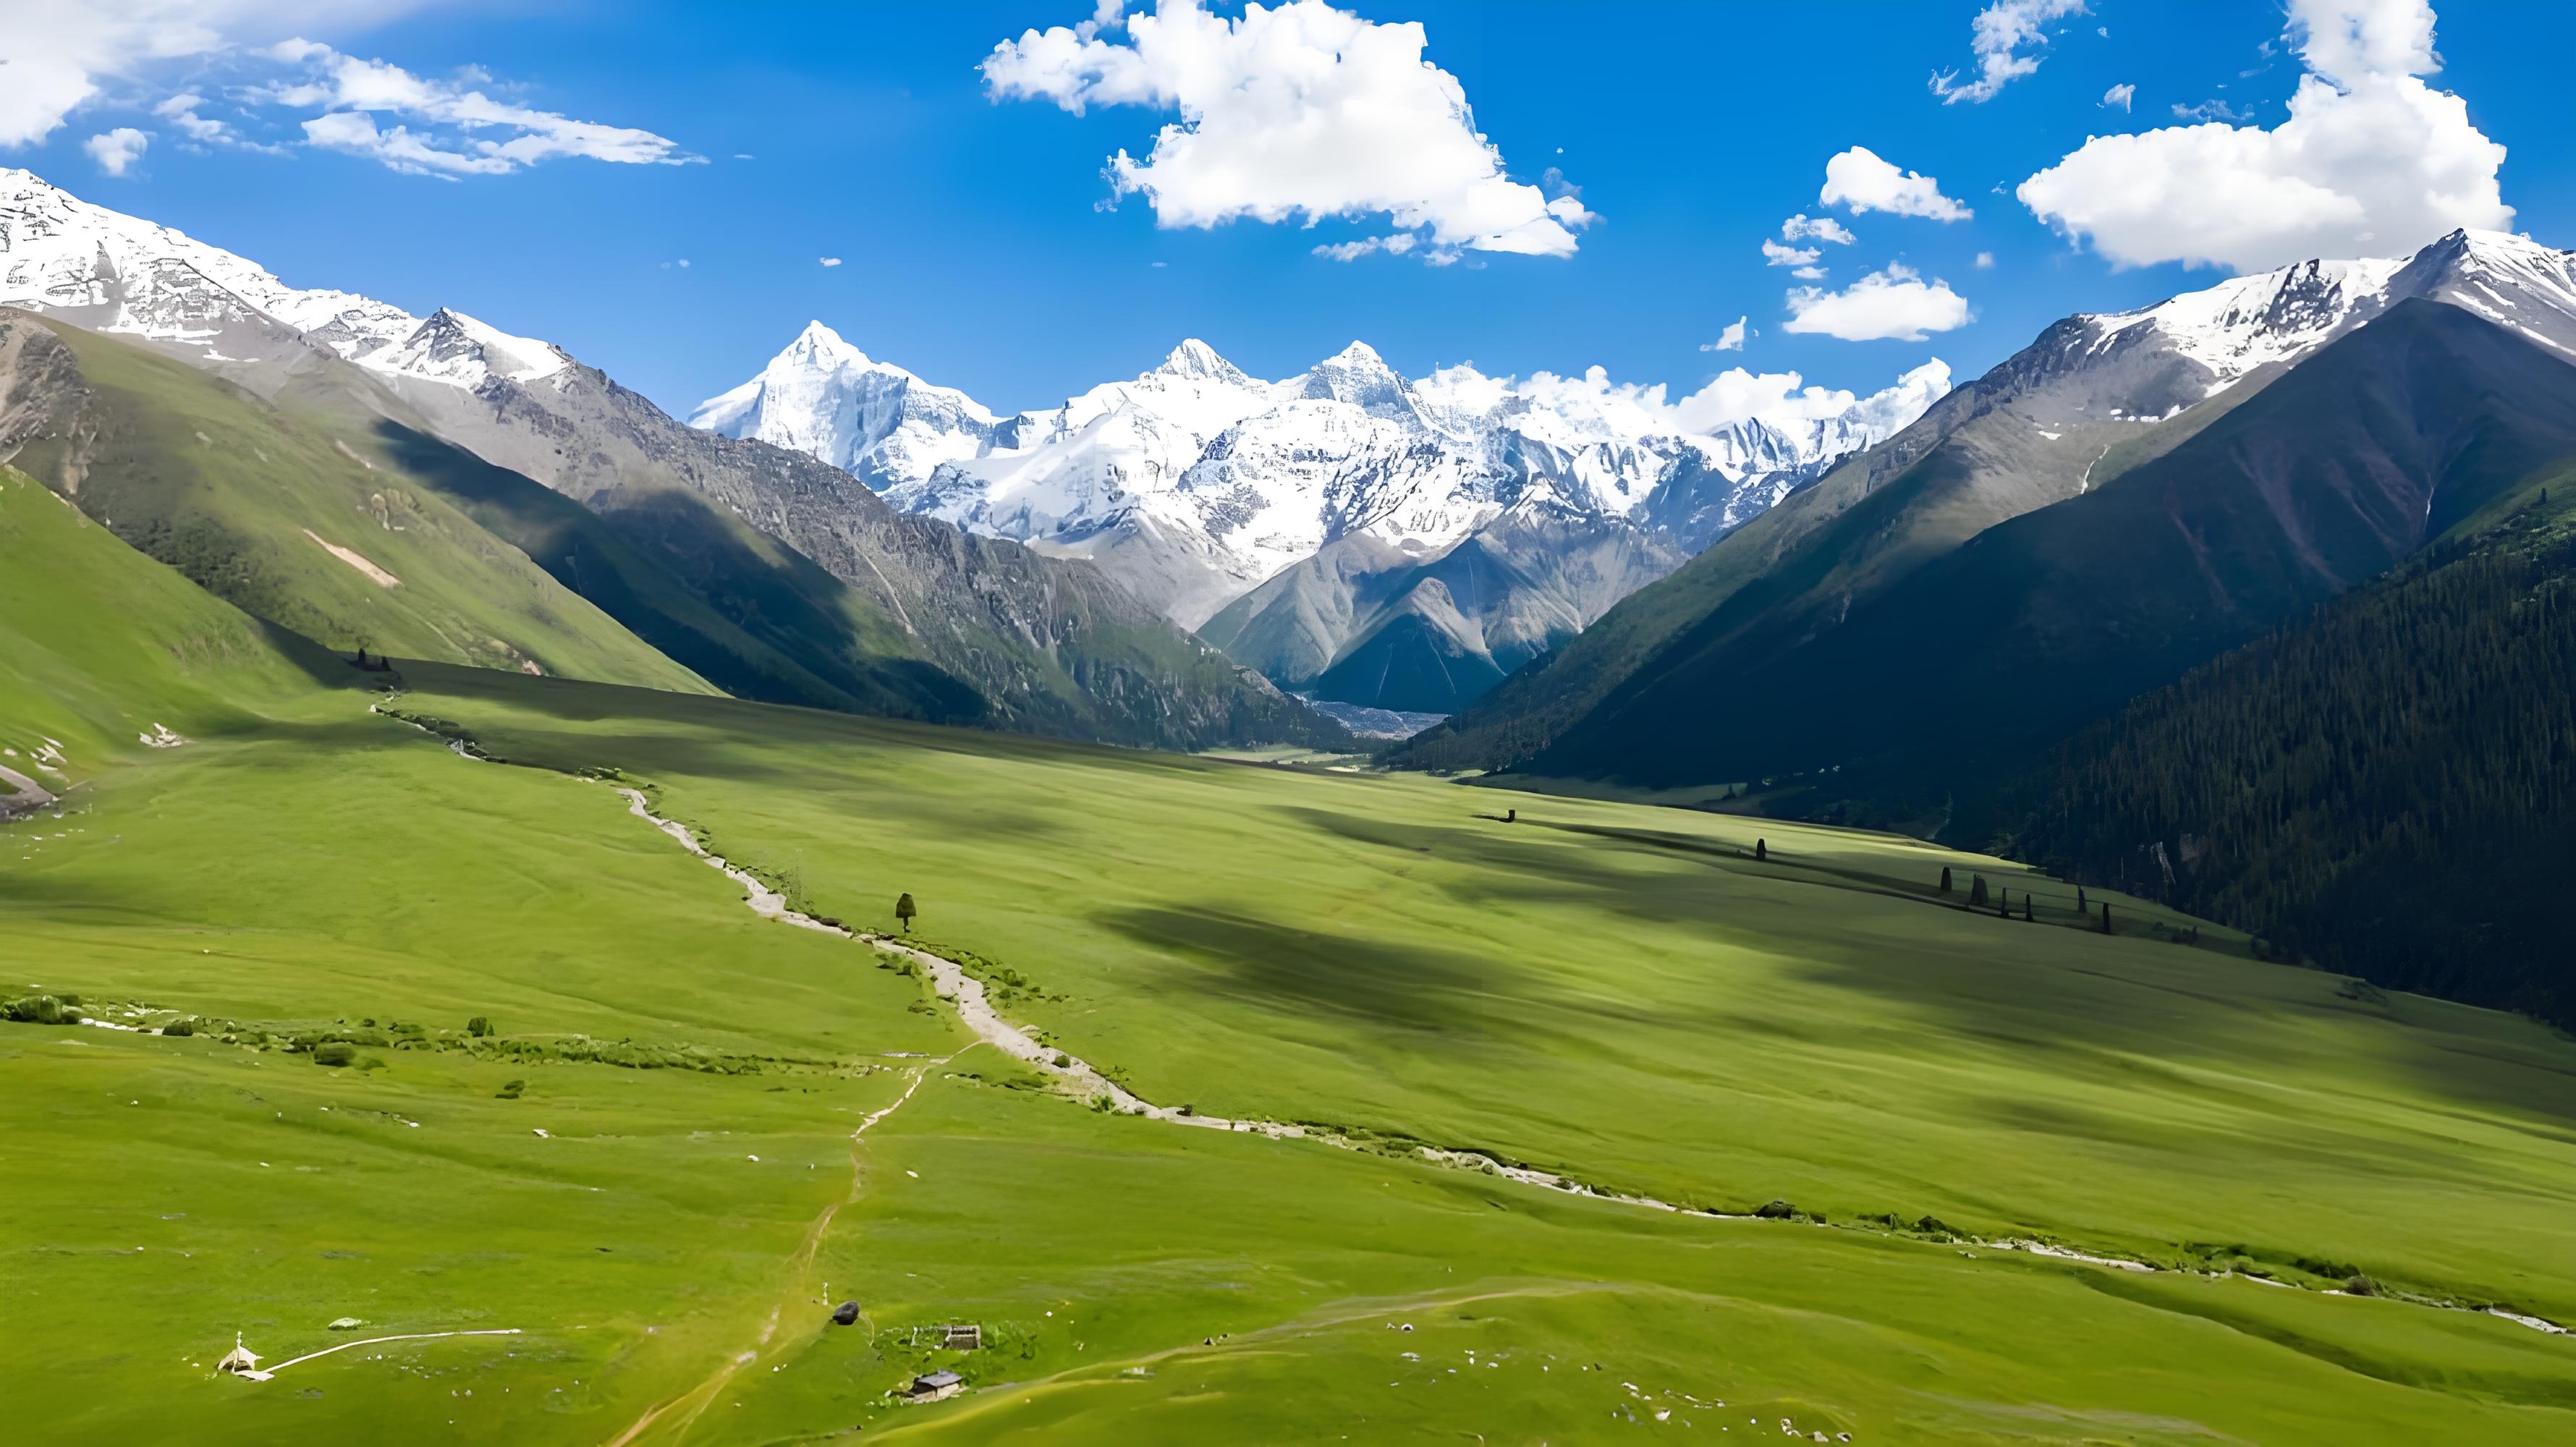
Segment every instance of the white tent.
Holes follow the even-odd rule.
[[[218,1362],[216,1369],[241,1374],[256,1374],[259,1356],[245,1348],[238,1332],[235,1348]]]

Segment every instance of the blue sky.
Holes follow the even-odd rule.
[[[1938,70],[1975,80],[1978,0],[1797,6],[1343,0],[1365,22],[1420,22],[1429,63],[1454,77],[1512,182],[1537,186],[1551,167],[1580,190],[1569,256],[1456,250],[1456,265],[1424,264],[1438,246],[1336,262],[1315,246],[1396,233],[1387,216],[1160,226],[1154,194],[1112,199],[1104,160],[1150,152],[1171,108],[992,98],[978,65],[1006,38],[1086,19],[1090,0],[945,6],[303,4],[210,20],[201,53],[90,62],[94,92],[41,138],[0,147],[0,161],[260,260],[294,285],[350,288],[423,312],[442,303],[562,345],[677,412],[741,380],[815,316],[866,350],[1009,411],[1146,368],[1183,335],[1201,336],[1251,372],[1283,377],[1361,337],[1410,374],[1466,359],[1495,374],[1605,367],[1613,379],[1690,390],[1733,365],[1867,392],[1932,355],[1971,377],[2068,312],[2133,306],[2229,274],[2152,259],[2227,228],[2189,213],[2231,180],[2193,174],[2197,150],[2108,155],[2055,192],[2069,209],[2123,216],[2074,246],[2013,194],[2095,135],[2181,127],[2172,107],[2225,103],[2237,125],[2268,132],[2308,69],[2274,4],[2032,0],[2045,40],[1996,53],[2040,62],[1982,99],[1943,100],[1926,81]],[[471,86],[517,105],[650,134],[686,164],[624,164],[572,154],[449,181],[308,143],[300,124],[328,102],[280,100],[291,69],[247,51],[292,33],[435,80],[473,67]],[[2509,152],[2493,179],[2515,230],[2576,246],[2576,146],[2568,145],[2563,58],[2576,52],[2576,5],[2440,6],[2434,91],[2465,99],[2466,125]],[[1898,265],[1963,297],[1971,320],[1916,340],[1849,340],[1785,330],[1791,267],[1768,265],[1759,247],[1796,214],[1834,216],[1857,240],[1815,243],[1827,293]],[[2364,196],[2359,223],[2336,210],[2335,187],[2381,182],[2349,156],[2250,190],[2256,235],[2219,244],[2250,260],[2307,232],[2265,211],[2278,196],[2315,194],[2321,232],[2427,224]],[[1922,176],[1974,216],[1957,222],[1820,204],[1828,159],[1857,145]],[[161,107],[185,92],[207,98],[194,113],[275,150],[192,143]],[[2385,41],[2421,0],[2347,0],[2361,51]],[[93,136],[143,135],[122,175],[106,175]],[[2397,97],[2408,62],[2333,61],[2387,72],[2345,86]],[[2163,196],[2126,194],[2148,162],[2175,167]],[[1738,316],[1750,318],[1742,351],[1705,351]],[[1385,156],[1323,157],[1365,169]],[[2126,112],[2102,98],[2133,85]]]

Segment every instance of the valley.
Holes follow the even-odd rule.
[[[1939,901],[1939,869],[2057,894],[2015,866],[1888,837],[1573,800],[1529,801],[1504,825],[1476,792],[1414,779],[1150,755],[407,660],[384,676],[243,646],[157,710],[186,746],[116,744],[114,702],[75,706],[59,809],[10,824],[6,907],[27,980],[110,1023],[198,1022],[194,1035],[10,1023],[0,1059],[28,1123],[9,1145],[19,1315],[93,1325],[21,1347],[42,1369],[32,1409],[85,1435],[267,1441],[391,1419],[528,1441],[780,1441],[842,1429],[937,1439],[1189,1440],[1213,1419],[1296,1437],[1325,1419],[1390,1431],[1647,1422],[1956,1442],[2118,1420],[2152,1441],[2222,1430],[2269,1440],[2410,1441],[2465,1421],[2554,1421],[2576,1390],[2563,1339],[2461,1306],[2576,1317],[2556,1203],[2576,1169],[2562,1112],[2569,1046],[2526,1021],[2412,997],[2353,999],[2334,977],[2247,960],[2242,939],[2115,895],[2120,934],[1973,914]],[[594,779],[606,776],[805,913],[888,934],[894,893],[921,900],[912,942],[972,976],[767,918]],[[247,1385],[204,1370],[234,1330],[274,1361],[320,1349],[342,1315],[374,1334],[516,1331],[368,1345]],[[1085,1074],[981,1044],[944,994],[973,999],[1116,1087],[1084,1110]],[[1686,1208],[1647,1210],[1438,1163],[1452,1150]],[[955,1408],[893,1406],[887,1390],[938,1364],[975,1384]],[[1125,1101],[1295,1131],[1186,1130],[1122,1113]],[[113,542],[24,481],[6,495],[73,536]],[[980,1321],[980,1353],[913,1346],[912,1325]],[[2152,1274],[2007,1248],[2016,1238],[2162,1266]],[[351,1067],[312,1063],[329,1039],[356,1041]],[[65,1349],[113,1330],[118,1356]],[[2335,1296],[2358,1272],[2382,1299]]]
[[[2159,25],[2087,0],[1878,7],[1345,8],[1340,0],[639,10],[0,4],[0,1190],[0,1348],[13,1364],[8,1444],[508,1443],[513,1447],[1791,1442],[1837,1447],[2408,1447],[2576,1442],[2576,265],[2545,64],[2576,32],[2546,7],[2443,21],[2424,0],[2307,0]]]

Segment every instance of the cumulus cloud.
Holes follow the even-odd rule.
[[[980,67],[993,99],[1044,99],[1078,115],[1092,106],[1139,106],[1176,114],[1141,160],[1122,149],[1106,164],[1113,199],[1141,193],[1164,228],[1208,227],[1243,218],[1267,223],[1384,216],[1413,242],[1399,248],[1385,235],[1318,251],[1342,260],[1383,251],[1447,262],[1464,249],[1562,257],[1576,251],[1575,230],[1597,219],[1560,176],[1546,189],[1509,179],[1499,149],[1478,130],[1459,81],[1423,58],[1428,38],[1420,23],[1373,23],[1319,0],[1296,0],[1229,19],[1209,13],[1198,0],[1162,0],[1154,13],[1126,16],[1123,5],[1103,4],[1082,24],[1030,30],[997,46]]]
[[[124,176],[135,163],[140,160],[149,146],[151,138],[147,133],[131,127],[120,127],[107,132],[91,136],[84,144],[84,148],[103,172],[110,176]]]
[[[2273,130],[2215,122],[2095,138],[2022,183],[2015,194],[2033,213],[2079,244],[2088,241],[2117,267],[2170,261],[2256,271],[2311,257],[2402,254],[2455,227],[2507,229],[2515,212],[2501,198],[2497,175],[2506,151],[2471,124],[2464,100],[2424,83],[2441,65],[2433,48],[2434,14],[2425,0],[2290,0],[2290,39],[2307,69],[2289,103],[2289,118]]]
[[[1510,390],[1549,405],[1577,403],[1612,412],[1631,409],[1644,415],[1630,419],[1641,430],[1707,434],[1750,419],[1789,429],[1858,408],[1865,419],[1883,423],[1912,417],[1949,390],[1951,375],[1948,365],[1936,357],[1901,375],[1893,384],[1871,395],[1807,384],[1799,372],[1754,374],[1738,366],[1722,372],[1699,389],[1675,401],[1664,384],[1612,383],[1603,367],[1592,367],[1579,377],[1561,377],[1544,371],[1507,384]]]
[[[1856,236],[1838,221],[1830,216],[1811,219],[1802,213],[1789,218],[1782,223],[1781,238],[1785,241],[1811,239],[1834,244],[1851,244],[1857,240]]]
[[[842,265],[842,258],[830,256],[817,258],[820,266],[827,268],[835,268]]]
[[[2136,88],[2134,84],[2123,83],[2112,86],[2105,91],[2099,104],[2105,108],[2116,107],[2126,113],[2132,111]]]
[[[1856,214],[1873,211],[1952,222],[1970,218],[1971,209],[1941,193],[1936,179],[1899,168],[1864,147],[1855,146],[1829,159],[1819,201],[1826,206],[1843,205]]]
[[[1701,344],[1700,351],[1709,352],[1744,351],[1748,335],[1749,316],[1740,316],[1736,321],[1723,328],[1720,337],[1714,342]]]
[[[1805,266],[1816,262],[1822,254],[1819,248],[1797,248],[1767,239],[1761,241],[1761,251],[1769,266]]]
[[[1992,253],[1988,251],[1981,251],[1975,254],[1973,264],[1978,269],[1992,269],[1995,264],[1995,259]]]
[[[2036,72],[2040,58],[2024,52],[2048,42],[2047,25],[2086,12],[2085,0],[1997,0],[1976,15],[1972,28],[1972,51],[1977,63],[1976,78],[1963,84],[1956,69],[1934,74],[1929,87],[1946,103],[1981,103],[1993,98],[2010,81]]]
[[[1820,334],[1850,341],[1877,340],[1922,341],[1930,333],[1955,329],[1972,319],[1968,303],[1939,279],[1927,283],[1910,267],[1892,262],[1885,270],[1869,274],[1839,293],[1813,287],[1793,289],[1786,297],[1790,318],[1784,329],[1793,333]]]

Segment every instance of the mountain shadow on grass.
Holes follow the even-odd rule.
[[[1100,922],[1142,945],[1214,967],[1193,976],[1192,985],[1225,993],[1251,1004],[1338,1024],[1361,1023],[1463,1046],[1488,1037],[1495,1022],[1483,1002],[1489,980],[1489,967],[1471,956],[1303,929],[1215,909],[1139,908],[1108,913]]]
[[[982,694],[937,666],[906,653],[902,630],[812,561],[674,487],[622,499],[605,516],[516,473],[390,420],[379,420],[373,430],[401,467],[661,652],[736,697],[940,723],[984,723],[990,710]]]

